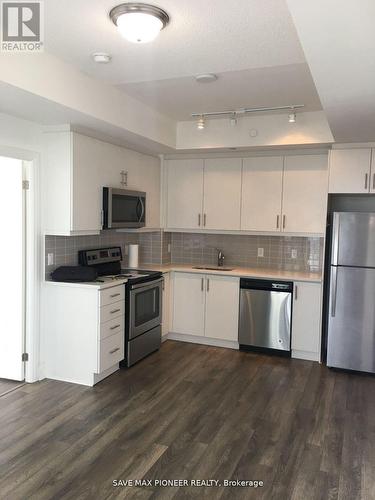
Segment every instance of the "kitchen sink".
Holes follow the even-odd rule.
[[[193,266],[193,269],[202,270],[206,270],[225,271],[231,271],[234,269],[232,268],[220,266]]]

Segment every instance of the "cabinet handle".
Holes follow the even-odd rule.
[[[117,309],[110,311],[110,314],[113,314],[121,311],[121,309]]]
[[[110,295],[110,298],[114,298],[119,296],[122,294],[118,293],[115,293],[117,294]]]
[[[364,187],[366,191],[368,188],[368,173],[366,173],[365,176],[365,185]]]
[[[206,214],[204,214],[203,219],[204,220],[203,224],[204,228],[206,226],[206,222],[207,218]]]
[[[295,301],[299,300],[298,299],[298,287],[299,286],[295,285]]]
[[[277,215],[276,228],[279,229],[280,217],[281,216]]]
[[[109,352],[110,354],[114,354],[116,352],[120,350],[119,346],[118,348],[116,348],[114,349]]]
[[[201,224],[201,214],[198,214],[198,225],[200,228]]]
[[[283,215],[283,229],[287,228],[286,227],[286,215]]]
[[[208,279],[207,279],[207,292],[209,292],[210,287],[209,282],[210,284],[210,280]]]
[[[201,290],[203,293],[204,289],[204,278],[201,278]]]
[[[120,327],[122,325],[119,324],[117,325],[116,325],[110,328],[110,330],[114,330]]]

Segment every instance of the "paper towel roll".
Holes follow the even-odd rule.
[[[138,244],[129,244],[129,250],[128,248],[129,256],[129,267],[132,268],[137,268],[138,266],[139,246]]]

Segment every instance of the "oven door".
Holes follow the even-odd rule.
[[[146,197],[146,193],[112,188],[104,188],[103,198],[104,224],[105,228],[140,228],[145,226]]]
[[[132,285],[130,291],[129,340],[134,338],[160,325],[162,320],[162,288],[163,278],[160,278],[151,282],[143,283]]]

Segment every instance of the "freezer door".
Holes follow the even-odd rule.
[[[327,366],[369,372],[375,372],[375,269],[353,268],[336,267],[332,265],[331,270],[330,304],[329,311],[327,361]]]
[[[375,267],[375,213],[368,213],[336,212],[333,217],[332,252],[332,265],[367,267]]]
[[[243,345],[274,349],[286,351],[290,350],[291,301],[291,293],[249,289],[241,289],[240,296],[239,344]]]

